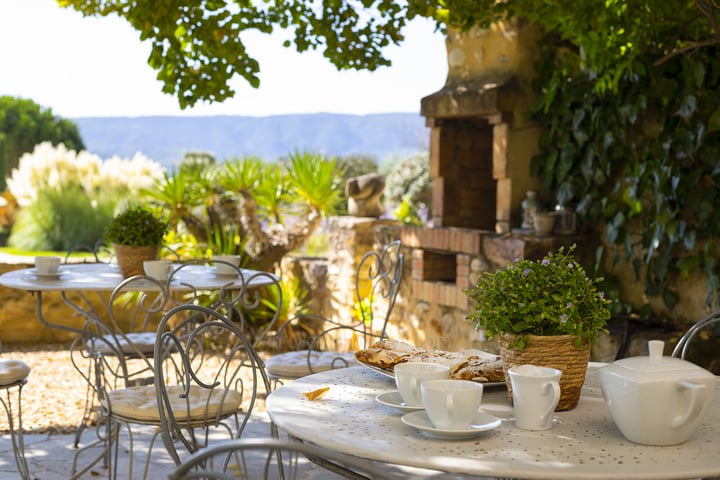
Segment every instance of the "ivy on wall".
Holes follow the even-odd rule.
[[[539,153],[532,161],[532,174],[538,176],[546,188],[556,193],[559,203],[576,205],[579,214],[591,224],[604,226],[607,241],[632,260],[637,276],[646,265],[644,280],[646,295],[660,295],[671,310],[678,300],[677,282],[700,268],[707,278],[707,305],[716,303],[720,286],[720,266],[717,261],[716,241],[720,232],[720,190],[720,47],[709,47],[658,62],[656,56],[638,57],[634,66],[635,74],[621,77],[616,91],[599,93],[595,85],[597,75],[590,71],[572,67],[572,55],[548,43],[538,67],[538,100],[530,113],[531,118],[544,127]]]

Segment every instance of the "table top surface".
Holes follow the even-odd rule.
[[[707,477],[720,475],[720,391],[716,394],[709,416],[690,440],[678,446],[658,447],[639,445],[626,440],[614,424],[599,387],[598,365],[590,365],[579,405],[571,411],[554,413],[553,429],[546,431],[524,431],[514,427],[513,412],[504,387],[487,388],[483,398],[483,410],[503,420],[500,426],[467,439],[437,439],[401,422],[403,413],[376,400],[378,394],[396,390],[393,379],[362,366],[333,370],[312,375],[287,383],[267,397],[267,409],[271,418],[281,429],[303,440],[345,453],[381,462],[447,472],[498,477],[571,479],[658,479]],[[309,401],[303,394],[321,387],[331,387],[320,400]]]
[[[34,267],[12,271],[0,275],[0,285],[11,288],[30,291],[113,291],[124,279],[116,264],[98,263],[82,263],[78,264],[61,264],[58,276],[38,276]],[[169,285],[171,291],[180,291],[194,289],[212,289],[231,288],[241,285],[239,276],[217,275],[213,266],[201,264],[188,264],[181,267],[179,263]],[[241,269],[246,283],[252,287],[269,283],[270,279],[269,274],[260,271]],[[148,290],[158,289],[156,285],[150,281],[145,281]]]

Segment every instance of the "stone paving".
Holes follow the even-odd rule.
[[[69,434],[25,434],[25,440],[27,460],[32,480],[68,480],[71,476],[73,457],[76,451],[73,446],[74,436]],[[150,427],[136,426],[133,431],[140,434],[134,437],[134,453],[132,475],[129,471],[128,437],[121,438],[124,447],[120,453],[118,479],[137,479],[142,478],[150,439],[153,431]],[[148,477],[153,480],[166,478],[174,468],[174,464],[162,445],[162,440],[158,438],[159,444],[153,449]],[[17,480],[19,476],[13,459],[12,448],[9,435],[1,435],[0,440],[0,480]],[[297,480],[324,480],[337,479],[337,476],[305,460],[298,473]],[[246,432],[247,438],[269,437],[269,419],[265,413],[256,413]],[[80,480],[107,478],[108,470],[97,464],[78,479]],[[93,457],[99,453],[99,449],[91,449],[83,459]],[[263,459],[257,459],[254,466],[259,469]],[[84,437],[93,436],[93,432],[84,432]],[[257,478],[261,478],[259,472]]]

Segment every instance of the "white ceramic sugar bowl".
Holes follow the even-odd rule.
[[[664,341],[649,341],[649,357],[640,356],[618,360],[600,369],[599,375],[602,392],[610,410],[613,420],[624,436],[632,442],[649,445],[674,445],[682,443],[689,439],[705,418],[714,397],[717,379],[712,373],[690,362],[677,358],[663,356]]]

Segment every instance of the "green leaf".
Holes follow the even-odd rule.
[[[720,107],[718,107],[712,113],[708,122],[708,133],[713,132],[720,130]]]

